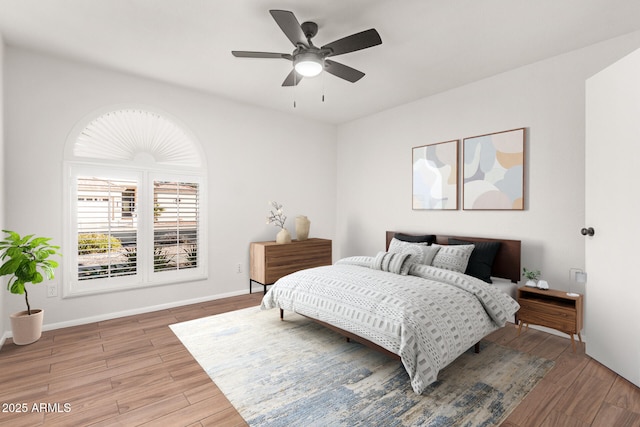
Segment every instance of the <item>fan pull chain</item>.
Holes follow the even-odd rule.
[[[296,108],[296,102],[297,84],[297,74],[298,73],[294,72],[294,83],[293,90],[294,94],[293,101],[293,107]]]
[[[324,71],[325,64],[324,61],[324,57],[322,60],[323,73],[322,71],[322,100],[323,104],[325,100],[325,95],[324,91],[325,87],[325,77],[326,71]]]

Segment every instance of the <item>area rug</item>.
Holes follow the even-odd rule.
[[[278,310],[261,311],[257,306],[241,310],[171,325],[173,331],[250,426],[486,426],[499,425],[552,366],[554,362],[483,341],[479,355],[468,351],[439,373],[438,380],[421,395],[416,395],[411,388],[408,375],[400,362],[352,341],[348,342],[336,333],[294,313],[285,312],[285,321],[280,321]]]

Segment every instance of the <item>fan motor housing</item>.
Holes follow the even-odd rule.
[[[305,21],[307,22],[303,22],[300,26],[305,36],[308,40],[314,37],[317,33],[318,29],[318,25],[316,23],[309,21]]]

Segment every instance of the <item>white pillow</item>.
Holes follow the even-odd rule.
[[[388,252],[393,253],[408,254],[410,255],[407,262],[427,265],[431,265],[436,254],[440,248],[433,245],[430,246],[425,242],[416,243],[403,241],[393,238],[390,243]]]
[[[468,264],[470,256],[474,249],[474,245],[442,245],[434,244],[433,247],[438,247],[439,249],[435,256],[431,265],[438,268],[464,273]]]

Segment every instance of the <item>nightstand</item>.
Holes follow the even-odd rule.
[[[278,244],[274,241],[262,242],[252,242],[250,246],[250,293],[252,293],[252,283],[255,282],[262,285],[266,294],[267,286],[272,284],[280,278],[293,272],[309,268],[332,264],[332,241],[327,239],[312,238],[302,241],[294,240],[290,243]]]
[[[566,292],[552,289],[544,290],[524,286],[517,289],[517,300],[521,307],[517,314],[519,322],[518,335],[520,334],[523,324],[533,324],[552,328],[570,335],[574,353],[576,350],[576,344],[574,338],[576,333],[581,343],[581,332],[583,325],[583,295],[569,296]]]

